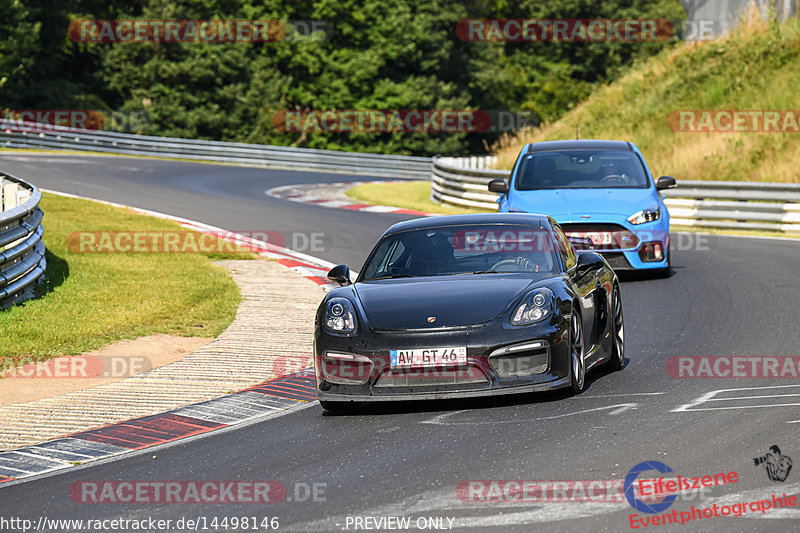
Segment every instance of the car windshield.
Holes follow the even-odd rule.
[[[504,224],[437,227],[399,232],[386,236],[379,242],[362,270],[360,281],[375,279],[479,273],[501,273],[510,272],[545,273],[554,272],[558,267],[555,251],[548,231],[537,226],[517,226]]]
[[[516,177],[516,190],[595,188],[645,188],[649,185],[646,173],[638,156],[632,152],[616,150],[567,150],[530,153],[524,155]]]

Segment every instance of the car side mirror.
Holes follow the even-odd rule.
[[[579,236],[568,236],[568,239],[573,246],[578,250],[592,250],[593,242],[590,238],[586,237],[577,237]]]
[[[595,252],[585,251],[583,252],[579,252],[576,269],[578,276],[583,276],[589,272],[595,270],[602,268],[604,264],[604,260],[601,255]]]
[[[344,264],[341,264],[334,267],[328,272],[327,277],[329,280],[341,286],[346,286],[351,284],[350,277],[350,270],[348,265]]]
[[[660,176],[656,183],[656,190],[662,190],[671,189],[677,187],[677,183],[675,178],[670,176]]]
[[[508,184],[505,179],[494,179],[489,182],[488,187],[488,191],[502,194],[507,194],[509,190]]]

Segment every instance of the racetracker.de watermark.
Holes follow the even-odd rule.
[[[613,479],[609,480],[463,480],[456,485],[456,496],[460,501],[470,503],[563,503],[567,502],[578,503],[617,503],[626,501],[623,479]],[[706,487],[689,488],[681,486],[672,493],[684,500],[704,499],[710,495],[710,489]],[[637,485],[634,489],[636,497],[643,501],[658,502],[663,500],[664,494],[646,490],[643,495]],[[656,483],[660,479],[649,479],[642,481]],[[678,477],[666,479],[678,483]]]
[[[673,378],[723,378],[727,379],[746,378],[774,378],[795,379],[800,378],[800,356],[675,356],[668,359],[666,366],[667,373]]]
[[[528,42],[533,41],[576,42],[629,42],[662,41],[671,37],[675,31],[672,23],[665,19],[596,19],[463,19],[456,24],[456,33],[460,40],[473,42],[494,41]]]
[[[215,231],[200,232],[187,230],[175,231],[79,231],[70,233],[67,238],[67,249],[74,253],[245,253],[281,250],[287,248],[297,252],[321,253],[325,251],[329,245],[329,235],[324,232],[245,231],[241,232]]]
[[[327,483],[316,482],[309,483],[298,482],[288,487],[279,481],[138,481],[78,481],[71,484],[68,491],[70,499],[74,502],[84,504],[147,503],[156,504],[191,504],[195,503],[210,504],[250,503],[257,504],[277,503],[290,500],[296,502],[326,502]]]
[[[148,114],[142,111],[112,111],[77,109],[18,109],[16,110],[0,110],[0,128],[8,133],[15,132],[30,132],[73,131],[80,132],[98,130],[104,130],[130,132],[141,131],[150,121]]]
[[[720,21],[715,19],[681,20],[653,19],[609,19],[594,18],[590,19],[463,19],[457,23],[455,30],[459,40],[471,42],[644,42],[664,41],[674,37],[691,41],[708,40],[716,38],[722,31]]]
[[[140,43],[147,42],[170,43],[254,43],[307,40],[320,41],[329,39],[332,34],[332,26],[325,20],[291,20],[287,21],[271,20],[74,20],[69,25],[68,32],[70,39],[76,42],[93,43]]]
[[[66,356],[53,358],[46,361],[36,361],[24,358],[20,359],[4,358],[0,364],[0,378],[65,378],[69,379],[116,378],[122,378],[132,376],[150,370],[153,366],[149,358],[142,356]]]
[[[674,110],[667,117],[667,124],[673,132],[680,133],[795,133],[800,132],[800,110],[779,109],[775,110],[708,109],[689,109],[685,110]]]
[[[349,110],[279,110],[273,116],[273,127],[280,132],[302,132],[306,133],[325,132],[385,133],[394,132],[417,133],[486,133],[516,131],[524,128],[539,125],[539,119],[537,114],[527,111],[491,110],[438,110],[434,109],[374,110],[359,109]]]

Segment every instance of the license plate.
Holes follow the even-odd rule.
[[[582,249],[589,248],[606,248],[614,246],[614,234],[611,232],[569,232],[568,237],[574,240],[573,244],[577,247]]]
[[[613,243],[613,236],[611,232],[592,232],[585,235],[591,240],[592,244],[598,246],[605,246],[609,245]]]
[[[467,364],[467,354],[466,347],[447,347],[443,348],[414,349],[410,350],[390,350],[390,368],[417,367],[439,366]]]

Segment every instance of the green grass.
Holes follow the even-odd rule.
[[[430,200],[430,183],[426,181],[410,181],[406,182],[382,183],[369,183],[356,186],[347,190],[345,195],[360,202],[379,205],[385,205],[439,214],[460,214],[465,213],[488,212],[488,210],[460,208],[436,203]]]
[[[682,110],[798,110],[800,106],[800,22],[796,17],[783,24],[767,23],[751,17],[728,37],[715,41],[679,44],[633,67],[630,72],[610,85],[601,87],[575,109],[556,122],[503,140],[494,150],[499,157],[498,168],[511,168],[523,143],[545,140],[573,139],[578,125],[581,138],[607,138],[633,141],[641,148],[655,175],[671,175],[680,179],[800,182],[800,132],[764,133],[690,133],[673,131],[668,122],[670,114]]]
[[[256,257],[249,253],[206,254],[190,253],[82,253],[71,251],[67,245],[68,235],[80,231],[185,231],[177,223],[137,214],[127,209],[116,208],[92,201],[70,198],[44,193],[41,205],[44,212],[46,256],[47,262],[46,281],[37,288],[39,298],[0,311],[0,362],[8,363],[8,358],[15,360],[45,360],[54,356],[77,354],[101,347],[113,341],[160,333],[186,336],[215,337],[233,321],[240,298],[238,287],[225,269],[213,264],[213,260],[231,258],[244,259]]]

